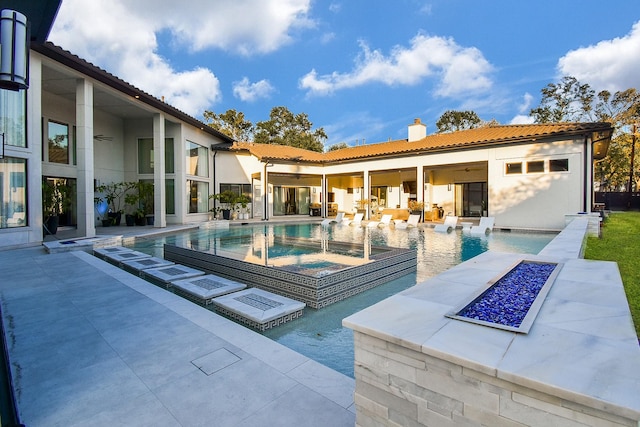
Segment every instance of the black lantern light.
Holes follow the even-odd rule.
[[[28,44],[28,35],[27,20],[26,16],[16,11],[8,9],[5,9],[0,12],[0,88],[12,90],[28,89],[28,57],[29,53]]]

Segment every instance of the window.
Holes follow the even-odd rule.
[[[230,184],[220,184],[220,192],[222,193],[226,191],[232,191],[237,195],[241,195],[243,194],[250,198],[252,197],[251,184]]]
[[[138,140],[138,173],[143,174],[154,174],[154,163],[153,138],[142,138]],[[173,138],[165,138],[165,173],[174,173],[174,149]]]
[[[208,149],[204,147],[189,141],[186,141],[186,170],[188,175],[203,177],[208,177]]]
[[[544,161],[531,161],[527,162],[527,173],[543,173],[544,171]]]
[[[6,157],[0,160],[0,228],[5,228],[22,227],[27,225],[26,205],[27,201],[26,176],[26,160]]]
[[[506,166],[506,174],[521,174],[522,172],[522,163],[518,162],[519,163],[507,163]]]
[[[9,146],[26,147],[26,90],[16,91],[0,90],[0,133],[4,133],[5,137],[4,143]]]
[[[553,160],[549,160],[549,171],[552,172],[568,172],[569,170],[569,163],[568,159],[551,159]]]
[[[209,194],[208,187],[208,183],[206,182],[191,180],[187,180],[187,193],[189,196],[188,213],[204,213],[208,212],[208,198]]]
[[[175,214],[175,179],[165,179],[165,214]]]
[[[51,121],[48,121],[48,158],[49,162],[54,163],[69,164],[69,129],[68,125]]]

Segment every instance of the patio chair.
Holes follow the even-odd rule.
[[[492,231],[494,224],[494,217],[482,217],[478,226],[472,226],[470,230],[470,234],[488,234]]]
[[[393,216],[390,214],[385,214],[384,216],[383,214],[379,222],[378,226],[389,226],[391,222]]]
[[[356,213],[358,214],[355,214],[353,219],[351,220],[345,220],[348,221],[344,224],[349,225],[354,225],[359,226],[361,225],[364,214],[360,213]]]
[[[390,225],[392,219],[392,215],[390,214],[384,214],[386,215],[382,215],[381,219],[378,221],[373,221],[375,220],[370,221],[367,225],[368,228],[374,228],[380,226],[389,226],[389,223]]]
[[[458,218],[457,216],[447,216],[443,224],[439,224],[435,226],[434,231],[439,232],[449,233],[450,232],[455,228],[457,224]]]
[[[344,219],[344,212],[338,212],[336,217],[334,218],[328,218],[324,219],[321,223],[324,227],[332,223],[339,223],[339,224],[343,223]]]
[[[422,217],[419,215],[412,215],[414,214],[410,215],[407,221],[400,221],[395,223],[395,227],[399,229],[405,229],[409,227],[417,227],[420,219]]]

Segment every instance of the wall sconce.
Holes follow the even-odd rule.
[[[26,16],[16,11],[8,9],[3,9],[0,14],[0,40],[2,47],[0,54],[0,87],[6,89],[15,91],[28,88],[28,72],[29,50],[27,36],[27,21]]]
[[[451,191],[452,185],[450,182],[447,186],[447,190],[450,191]]]
[[[314,186],[313,190],[313,194],[317,193],[316,192],[316,188]]]
[[[388,192],[391,193],[392,193],[393,187],[389,187]]]

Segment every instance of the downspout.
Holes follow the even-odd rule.
[[[216,186],[216,158],[218,150],[214,150],[212,144],[213,158],[213,194],[217,193]],[[218,199],[214,198],[213,211],[215,214],[216,210],[217,200]]]
[[[588,186],[588,177],[592,175],[592,170],[593,168],[590,161],[591,153],[591,145],[589,142],[589,136],[585,135],[584,163],[583,186],[583,207],[582,212],[588,213],[587,208],[587,201],[588,197],[587,192],[592,190]]]

